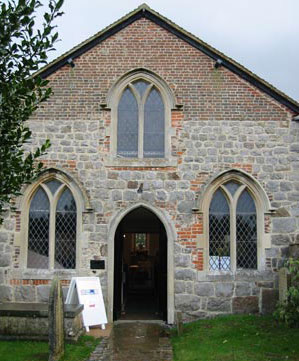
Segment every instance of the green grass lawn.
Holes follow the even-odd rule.
[[[48,361],[49,354],[48,353],[48,342],[17,341],[0,341],[0,361]],[[101,340],[97,339],[90,336],[82,336],[76,344],[66,344],[65,354],[61,361],[82,361],[87,359],[90,354]]]
[[[174,361],[278,361],[299,361],[299,329],[291,329],[277,323],[272,317],[256,316],[248,315],[244,316],[235,315],[222,317],[209,320],[202,320],[185,325],[183,334],[178,338],[174,329],[172,335],[172,343],[174,351]]]

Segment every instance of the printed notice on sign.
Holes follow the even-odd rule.
[[[107,318],[104,304],[100,281],[98,277],[76,277],[72,278],[70,286],[68,292],[66,302],[68,304],[74,304],[78,303],[84,305],[83,315],[83,319],[84,325],[89,332],[89,326],[102,325],[103,330],[107,322]]]

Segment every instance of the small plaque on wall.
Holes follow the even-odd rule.
[[[105,261],[103,260],[90,260],[90,269],[105,269]]]

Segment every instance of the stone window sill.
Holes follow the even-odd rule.
[[[205,270],[198,272],[198,281],[215,281],[219,280],[226,281],[238,280],[238,278],[249,277],[247,278],[258,276],[256,275],[260,275],[263,273],[268,273],[264,270],[260,269],[238,269],[234,271],[221,271],[217,270],[213,271],[207,271]]]
[[[177,160],[175,159],[161,158],[149,158],[145,159],[133,158],[109,158],[104,161],[104,165],[106,166],[113,167],[121,167],[140,168],[140,167],[144,168],[149,168],[153,167],[157,168],[162,167],[160,168],[167,167],[173,167],[177,166]]]
[[[18,270],[14,270],[12,276],[14,278],[25,279],[29,279],[33,280],[37,279],[44,280],[51,279],[55,276],[61,276],[61,277],[69,279],[78,275],[78,271],[73,269],[61,270],[38,269],[20,269]]]

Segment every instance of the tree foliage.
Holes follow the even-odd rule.
[[[50,145],[49,140],[33,151],[26,151],[26,143],[30,142],[32,134],[26,122],[39,105],[48,99],[52,91],[48,85],[48,81],[32,74],[47,63],[48,52],[54,50],[53,46],[58,39],[58,34],[53,23],[56,18],[62,15],[61,8],[64,0],[48,0],[48,6],[43,16],[43,23],[37,29],[36,22],[36,10],[42,6],[41,0],[8,0],[0,3],[0,146],[0,223],[2,222],[5,209],[12,204],[12,199],[20,194],[22,185],[33,181],[40,173],[42,169],[42,163],[37,161],[37,158],[44,154]]]
[[[287,326],[292,327],[299,327],[299,260],[297,260],[290,258],[287,262],[286,266],[291,276],[291,284],[287,292],[287,296],[286,301],[278,303],[274,314],[277,320],[284,322]]]

